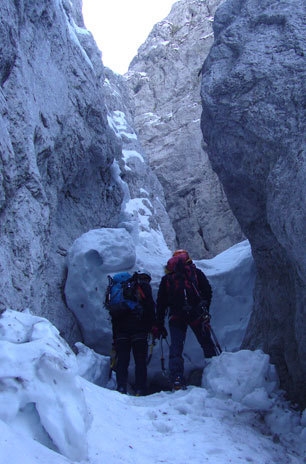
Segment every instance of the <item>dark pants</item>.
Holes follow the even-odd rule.
[[[115,340],[115,346],[117,354],[116,376],[117,382],[117,390],[125,393],[127,392],[128,374],[128,369],[130,361],[130,353],[132,349],[135,365],[135,391],[144,394],[146,393],[147,375],[147,355],[148,351],[147,334],[136,334],[129,336],[119,336]]]
[[[174,318],[169,320],[169,326],[171,341],[169,353],[169,368],[171,380],[174,381],[176,377],[180,376],[183,380],[184,376],[184,359],[182,355],[188,326],[190,326],[203,350],[205,358],[211,358],[217,354],[214,343],[211,338],[210,330],[206,326],[202,327],[202,321],[198,320],[190,322],[185,318]]]

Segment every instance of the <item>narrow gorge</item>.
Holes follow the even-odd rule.
[[[167,17],[155,26],[133,60],[126,75],[121,76],[104,67],[100,50],[84,24],[81,0],[3,0],[0,13],[0,280],[0,311],[29,309],[35,314],[48,318],[71,345],[82,339],[78,323],[67,305],[64,292],[67,270],[67,252],[78,237],[92,229],[123,228],[134,238],[141,232],[159,231],[170,250],[177,246],[187,248],[194,259],[209,259],[247,237],[251,245],[257,273],[252,317],[242,347],[263,349],[277,366],[282,384],[292,400],[305,407],[306,375],[306,283],[305,138],[306,128],[305,101],[306,5],[299,1],[249,0],[178,0]]]

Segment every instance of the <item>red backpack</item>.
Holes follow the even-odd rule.
[[[198,281],[196,267],[189,258],[186,262],[186,257],[182,253],[169,259],[167,263],[166,270],[168,274],[167,280],[167,284],[169,291],[169,303],[170,305],[174,304],[183,307],[187,310],[199,303],[200,298],[200,293],[198,287]]]

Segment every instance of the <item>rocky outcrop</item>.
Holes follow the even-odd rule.
[[[124,197],[121,209],[120,225],[131,229],[131,224],[136,222],[136,229],[133,236],[138,235],[140,241],[142,232],[161,231],[168,246],[173,249],[175,245],[175,233],[166,210],[164,192],[159,180],[150,167],[147,155],[134,129],[134,103],[125,78],[105,67],[104,92],[109,124],[120,141],[122,155],[116,158],[120,174],[120,180],[126,184]],[[147,220],[143,221],[145,215]]]
[[[284,2],[249,0],[230,0],[221,5],[215,17],[214,27],[215,41],[210,53],[203,66],[202,87],[201,91],[203,107],[202,120],[202,129],[212,165],[223,185],[232,209],[251,244],[257,269],[257,279],[255,287],[255,305],[243,347],[260,348],[271,355],[272,362],[277,365],[282,385],[288,392],[290,397],[305,407],[306,371],[306,237],[305,233],[306,215],[306,153],[305,144],[306,122],[305,106],[306,84],[306,70],[305,3],[295,0]]]
[[[93,92],[103,78],[103,69],[99,53],[92,38],[73,14],[70,2],[15,2],[5,1],[1,9],[1,49],[6,50],[1,65],[1,122],[2,140],[1,155],[3,174],[1,185],[1,306],[19,309],[29,307],[37,314],[48,316],[56,325],[66,332],[73,331],[73,323],[65,313],[65,306],[61,299],[61,286],[64,276],[65,253],[71,241],[90,226],[98,226],[102,220],[103,210],[108,212],[108,220],[115,221],[118,214],[119,199],[108,198],[104,183],[111,179],[109,167],[119,145],[108,126],[102,92]]]
[[[0,20],[0,135],[0,306],[0,310],[8,307],[19,310],[29,307],[35,314],[47,317],[69,341],[81,338],[73,315],[67,310],[63,290],[66,274],[66,252],[76,238],[91,229],[102,227],[116,227],[123,222],[136,230],[135,219],[126,213],[122,205],[135,197],[136,188],[130,193],[121,168],[125,159],[125,170],[131,169],[141,155],[123,152],[123,129],[114,130],[112,115],[119,108],[111,106],[111,100],[104,85],[105,73],[100,53],[91,35],[84,27],[81,11],[81,0],[34,1],[28,2],[5,0],[1,3]],[[146,174],[146,191],[141,194],[151,215],[152,228],[167,228],[161,188],[155,177],[150,180],[150,169],[143,167]],[[160,192],[158,201],[150,188]],[[158,205],[158,214],[154,209],[153,203]],[[129,173],[128,179],[133,179],[133,173]],[[154,219],[155,213],[160,221]],[[168,235],[171,242],[171,230]]]
[[[243,239],[240,228],[229,207],[221,185],[209,162],[200,127],[201,104],[200,97],[200,81],[199,72],[213,42],[212,24],[214,12],[221,0],[181,0],[174,4],[168,17],[156,25],[132,62],[126,77],[132,92],[135,105],[135,125],[141,142],[145,149],[152,167],[163,187],[166,199],[167,210],[176,233],[177,246],[188,249],[194,258],[211,257]]]

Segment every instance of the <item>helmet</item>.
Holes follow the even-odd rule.
[[[178,256],[180,256],[183,260],[184,258],[186,262],[187,261],[190,259],[189,255],[187,251],[183,249],[179,249],[175,251],[174,250],[173,257]]]
[[[145,269],[141,268],[140,268],[135,271],[135,272],[138,276],[148,280],[149,281],[151,281],[151,273]]]

